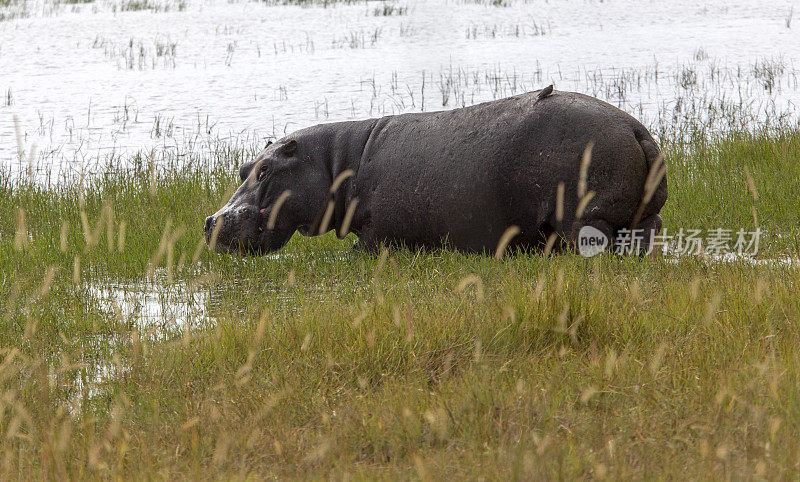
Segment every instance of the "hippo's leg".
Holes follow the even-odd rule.
[[[358,234],[358,239],[354,247],[359,250],[372,254],[379,254],[382,247],[382,240],[374,235],[374,230],[371,225],[369,225],[364,227]]]
[[[353,248],[359,251],[375,255],[380,253],[380,244],[375,242],[371,240],[367,240],[361,236],[354,245]]]
[[[637,229],[641,229],[642,237],[641,246],[642,254],[646,254],[649,250],[654,238],[662,230],[662,219],[659,214],[652,214],[638,223]]]

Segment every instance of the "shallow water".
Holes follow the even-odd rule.
[[[157,270],[153,278],[136,281],[120,280],[91,281],[84,286],[87,302],[112,316],[127,329],[135,332],[140,341],[149,342],[167,341],[180,336],[187,336],[196,328],[214,326],[215,320],[211,313],[215,306],[213,291],[207,287],[190,285],[184,281],[167,282],[164,270]],[[75,414],[80,413],[82,405],[92,398],[103,395],[104,385],[123,375],[130,367],[130,362],[116,356],[85,361],[74,377],[63,381],[70,391],[70,409]],[[129,339],[122,340],[116,335],[95,336],[91,341],[101,347],[114,347],[121,343],[129,343]]]
[[[693,255],[680,255],[673,251],[665,255],[664,260],[671,264],[678,264],[682,261],[699,261],[711,264],[739,264],[745,266],[775,268],[784,268],[789,269],[800,265],[800,258],[788,256],[773,258],[764,258],[756,257],[734,253],[728,253],[717,255],[713,254]]]
[[[201,325],[205,326],[214,321],[209,313],[211,296],[208,289],[200,288],[192,288],[184,282],[167,283],[163,281],[143,282],[117,281],[89,284],[88,291],[92,299],[98,303],[98,308],[116,316],[119,321],[134,327],[144,336],[148,338],[159,339],[174,335]]]
[[[305,8],[219,0],[189,1],[160,0],[151,10],[122,11],[125,4],[117,1],[70,5],[31,2],[2,10],[23,16],[0,21],[0,166],[17,170],[33,162],[40,173],[95,168],[99,158],[111,153],[185,144],[189,139],[234,135],[267,138],[317,123],[412,111],[447,109],[535,89],[554,83],[558,89],[579,91],[598,96],[626,109],[654,129],[677,121],[689,111],[691,116],[708,116],[708,106],[728,103],[745,107],[761,118],[783,114],[793,116],[800,99],[796,62],[800,54],[800,22],[790,22],[791,2],[714,1],[710,2],[588,1],[511,1],[510,7],[428,0],[401,1],[387,4],[406,8],[403,15],[375,16],[385,3],[378,2]]]

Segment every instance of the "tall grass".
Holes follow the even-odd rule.
[[[217,143],[202,152],[137,154],[127,168],[45,186],[6,171],[0,175],[0,435],[2,478],[214,477],[314,477],[326,473],[363,478],[571,478],[798,477],[800,338],[797,264],[715,263],[692,257],[677,260],[603,256],[589,260],[570,254],[513,253],[502,260],[447,251],[417,252],[400,249],[374,256],[352,249],[352,238],[294,238],[281,253],[255,259],[209,253],[199,234],[204,217],[217,209],[236,182],[236,167],[254,154],[257,146]],[[734,131],[707,138],[666,139],[670,200],[662,212],[667,229],[763,227],[762,256],[796,258],[800,253],[797,193],[800,132],[786,126],[768,131]],[[128,280],[165,293],[204,292],[206,316],[190,324],[140,318],[99,297],[97,288]]]

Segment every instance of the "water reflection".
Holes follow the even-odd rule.
[[[88,289],[91,296],[99,305],[102,310],[115,314],[118,320],[133,326],[148,337],[160,338],[182,332],[193,327],[205,325],[213,321],[209,314],[209,290],[201,288],[191,288],[185,281],[177,281],[171,284],[149,281],[142,282],[107,282],[91,284]]]

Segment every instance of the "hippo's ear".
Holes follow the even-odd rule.
[[[291,139],[282,146],[281,149],[282,153],[287,156],[292,156],[296,152],[297,146],[297,141],[293,139]]]

